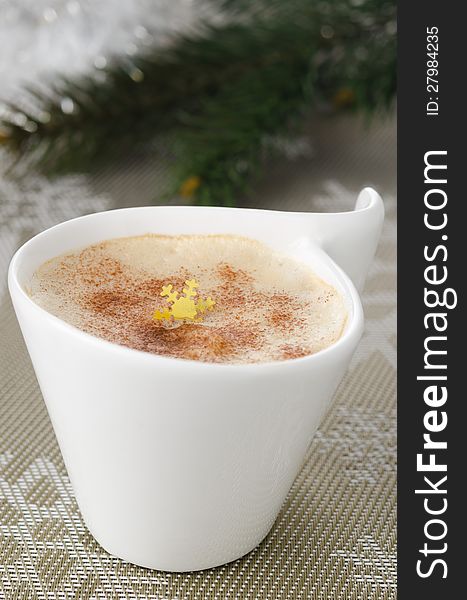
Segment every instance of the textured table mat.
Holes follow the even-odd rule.
[[[332,406],[313,441],[303,467],[269,535],[260,546],[244,558],[222,567],[198,573],[176,574],[153,571],[130,565],[105,553],[87,531],[79,513],[44,404],[8,296],[5,273],[14,249],[35,233],[65,219],[115,206],[148,203],[161,173],[142,162],[128,163],[124,168],[88,177],[69,177],[51,182],[34,175],[20,180],[0,177],[0,598],[19,600],[111,598],[184,600],[207,599],[396,599],[396,556],[395,301],[395,272],[394,121],[367,128],[346,119],[314,128],[315,156],[307,150],[290,162],[275,165],[246,204],[294,210],[351,210],[358,187],[371,182],[384,194],[387,215],[382,239],[363,294],[367,330]]]

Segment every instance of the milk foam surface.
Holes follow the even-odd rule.
[[[163,236],[148,234],[140,236],[112,239],[53,259],[43,264],[34,274],[29,291],[33,300],[52,314],[86,332],[124,346],[161,355],[211,362],[236,363],[256,363],[290,359],[312,354],[334,343],[342,334],[347,317],[343,299],[339,292],[316,276],[309,267],[274,251],[258,241],[244,237],[224,235],[194,236]],[[204,314],[202,323],[166,324],[152,319],[154,311],[169,306],[160,294],[162,287],[171,283],[181,295],[185,280],[194,278],[199,282],[198,295],[204,298],[211,296],[216,302],[214,309]]]

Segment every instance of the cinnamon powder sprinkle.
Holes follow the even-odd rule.
[[[57,316],[83,330],[109,341],[138,350],[171,357],[210,362],[234,363],[292,359],[314,353],[339,337],[346,319],[341,298],[333,288],[317,279],[308,268],[302,267],[297,276],[298,284],[291,278],[291,289],[276,284],[271,287],[271,251],[253,240],[245,258],[232,263],[229,258],[241,238],[233,238],[233,246],[228,236],[212,236],[213,249],[207,260],[205,245],[201,259],[194,245],[190,246],[190,252],[179,252],[183,260],[172,256],[169,241],[174,239],[193,243],[192,238],[203,240],[210,236],[181,236],[177,237],[148,235],[104,242],[48,261],[36,272],[31,285],[31,295],[36,302]],[[186,279],[195,277],[200,284],[199,294],[204,297],[211,296],[216,302],[214,310],[204,314],[202,323],[176,323],[169,325],[151,319],[155,310],[167,307],[166,300],[160,295],[163,285],[172,284],[181,294]],[[278,281],[286,277],[297,263],[288,264],[282,256],[277,264]],[[264,248],[268,251],[256,261],[255,255]],[[165,257],[159,266],[157,256]]]

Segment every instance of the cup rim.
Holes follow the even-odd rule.
[[[345,293],[351,302],[352,310],[352,315],[348,315],[349,322],[339,339],[325,348],[315,353],[296,358],[290,358],[282,360],[253,363],[219,363],[203,361],[160,355],[128,347],[96,336],[80,329],[49,312],[32,300],[18,280],[18,276],[23,253],[39,239],[49,235],[51,231],[61,228],[72,222],[89,219],[107,213],[134,211],[155,208],[174,209],[221,210],[267,212],[283,212],[277,210],[240,208],[232,207],[198,207],[178,205],[170,206],[159,206],[132,207],[102,211],[81,216],[61,222],[38,233],[24,243],[17,249],[10,262],[8,273],[8,285],[11,296],[19,295],[28,308],[36,313],[38,318],[42,318],[49,322],[51,326],[58,327],[70,335],[97,346],[102,345],[105,350],[115,352],[132,359],[141,361],[158,362],[166,365],[191,367],[220,370],[264,370],[290,367],[292,365],[297,366],[322,359],[330,354],[358,341],[363,331],[363,311],[359,294],[350,278],[323,249],[319,248],[331,268],[338,276],[345,288]]]

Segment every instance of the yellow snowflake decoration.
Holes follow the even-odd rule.
[[[196,290],[199,286],[198,282],[194,279],[185,281],[186,287],[182,289],[183,296],[179,297],[179,291],[173,291],[172,283],[163,287],[160,296],[166,297],[167,301],[171,306],[164,309],[162,311],[156,310],[153,316],[153,320],[165,320],[169,321],[173,317],[174,320],[191,320],[197,322],[201,321],[201,318],[197,318],[198,315],[212,309],[216,302],[209,297],[205,300],[200,297],[195,304],[194,298],[197,294]]]

